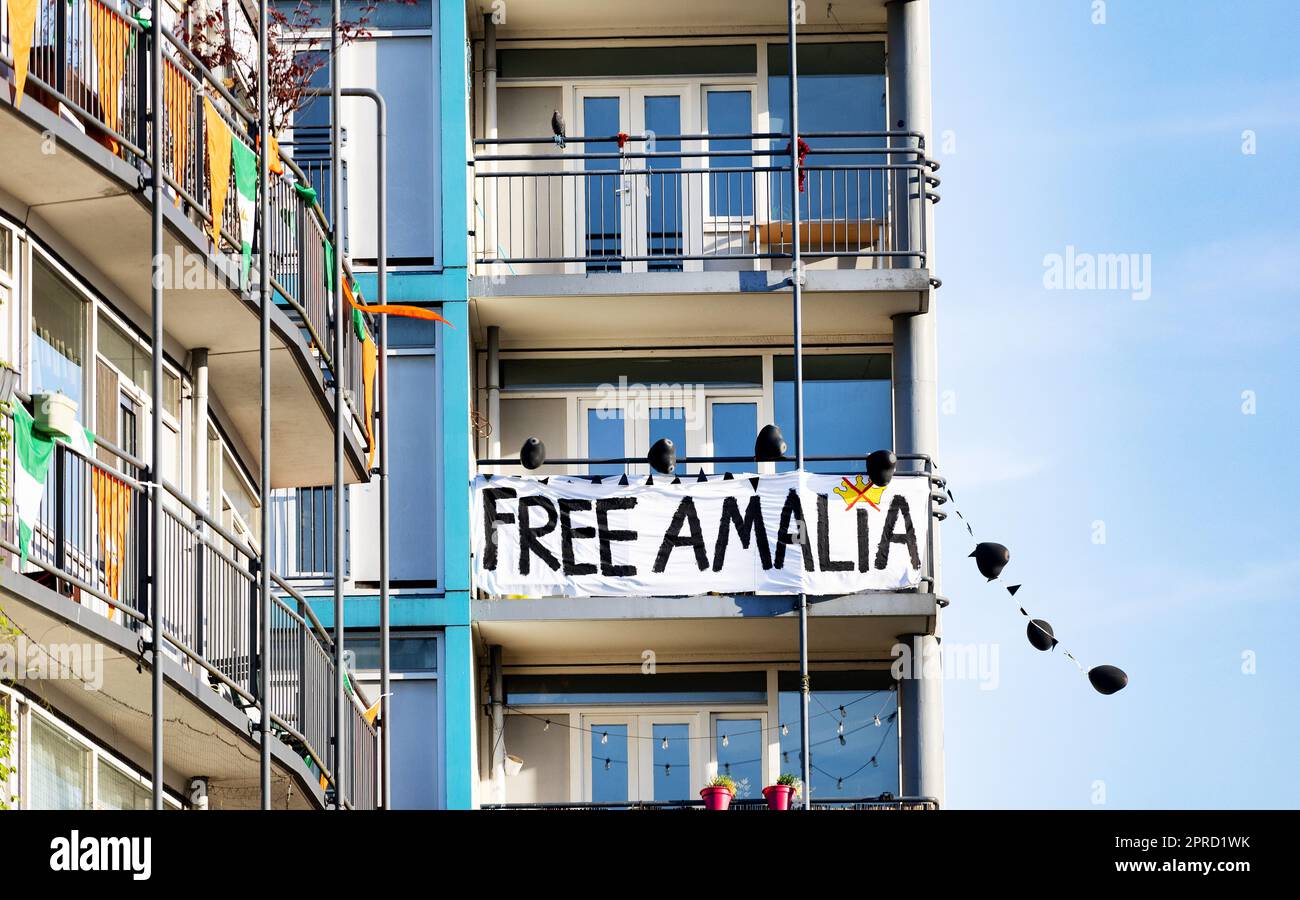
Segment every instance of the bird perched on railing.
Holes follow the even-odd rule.
[[[559,110],[553,110],[551,123],[556,145],[563,149],[566,145],[565,125],[563,117]]]

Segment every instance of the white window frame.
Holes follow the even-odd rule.
[[[30,777],[32,770],[32,744],[33,722],[38,720],[88,753],[89,804],[85,809],[102,809],[98,794],[99,778],[99,764],[103,762],[147,789],[152,790],[152,780],[139,773],[122,758],[70,727],[60,719],[40,708],[38,704],[12,689],[0,686],[0,704],[8,701],[11,720],[15,722],[22,737],[15,749],[19,760],[16,773],[18,782],[13,791],[18,797],[17,809],[27,809],[27,799],[30,795]],[[185,808],[181,800],[169,791],[164,792],[164,804],[167,809],[178,810]]]

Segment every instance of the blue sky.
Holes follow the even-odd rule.
[[[964,530],[954,521],[944,526],[947,642],[997,645],[999,686],[986,691],[973,679],[945,684],[948,806],[953,807],[1092,807],[1104,783],[1104,807],[1298,807],[1300,786],[1293,768],[1300,739],[1300,610],[1297,437],[1300,433],[1300,293],[1294,271],[1300,258],[1300,19],[1292,2],[1108,0],[1105,25],[1093,25],[1091,0],[932,0],[934,125],[944,200],[936,209],[941,398],[941,463],[979,539],[1005,542],[1013,554],[1002,583],[1024,583],[1017,601],[1053,624],[1059,638],[1087,664],[1115,663],[1128,671],[1132,684],[1113,698],[1098,695],[1066,659],[1030,649],[1016,605],[998,583],[984,585],[974,568]],[[1044,256],[1078,252],[1150,254],[1151,297],[1135,301],[1127,291],[1045,289]],[[1242,153],[1246,130],[1255,132],[1256,153]],[[1254,653],[1256,674],[1243,674],[1243,653]],[[1255,414],[1243,414],[1245,391],[1254,391]],[[1105,543],[1095,543],[1096,522],[1104,523]]]

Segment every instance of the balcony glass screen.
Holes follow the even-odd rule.
[[[804,362],[804,435],[806,455],[839,455],[865,458],[871,450],[892,447],[892,402],[889,355],[885,354],[806,355]],[[792,442],[794,433],[793,357],[775,357],[774,362],[774,400],[776,419],[788,442]],[[805,470],[829,474],[861,471],[864,463],[859,459],[851,462],[808,462]],[[778,471],[793,471],[794,463],[778,464]],[[792,443],[787,455],[795,454]]]
[[[669,47],[606,47],[551,49],[502,49],[498,51],[499,79],[614,76],[755,74],[757,54],[755,45],[678,46]]]
[[[888,793],[898,796],[899,789],[898,735],[897,720],[890,717],[897,709],[897,693],[888,689],[888,673],[850,672],[813,672],[809,722],[812,770],[812,801],[872,798]],[[800,771],[799,695],[796,671],[779,674],[779,718],[785,727],[781,731],[782,772]]]

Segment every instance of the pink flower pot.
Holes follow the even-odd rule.
[[[733,796],[732,791],[725,787],[719,786],[710,786],[702,789],[700,795],[705,803],[705,808],[711,810],[727,810]]]
[[[789,810],[794,795],[793,786],[785,784],[777,784],[763,788],[763,794],[770,810]]]

